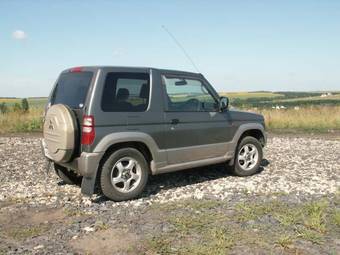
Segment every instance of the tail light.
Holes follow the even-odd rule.
[[[70,69],[70,72],[82,72],[83,68],[81,67],[74,67]]]
[[[92,115],[85,115],[83,118],[82,132],[81,143],[84,145],[91,145],[93,142],[95,138],[94,118]]]

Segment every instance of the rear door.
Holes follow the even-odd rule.
[[[218,157],[223,156],[227,151],[227,142],[231,140],[231,131],[230,133],[231,122],[228,113],[220,113],[218,107],[218,98],[214,97],[204,80],[197,77],[192,77],[183,75],[169,74],[162,74],[162,80],[164,93],[165,111],[165,122],[166,124],[164,136],[167,150],[168,164],[175,164],[185,162]]]

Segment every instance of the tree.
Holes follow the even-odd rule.
[[[6,104],[7,103],[2,102],[4,103],[0,103],[0,113],[4,114],[8,112],[8,108]]]
[[[25,97],[23,100],[22,98],[21,105],[21,109],[24,111],[22,112],[27,112],[29,110],[29,106],[28,101]]]

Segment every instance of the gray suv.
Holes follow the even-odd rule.
[[[258,114],[228,109],[228,98],[219,96],[202,74],[188,72],[148,68],[96,66],[98,67],[78,67],[65,70],[61,73],[50,94],[45,113],[42,146],[45,157],[53,163],[57,174],[67,183],[81,183],[82,193],[91,195],[98,186],[103,194],[110,199],[117,201],[132,199],[141,194],[148,180],[147,176],[225,162],[236,176],[247,176],[253,174],[259,169],[263,154],[262,149],[266,142],[264,118]]]

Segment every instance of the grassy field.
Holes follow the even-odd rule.
[[[235,98],[243,99],[254,98],[277,98],[284,97],[284,95],[279,93],[265,92],[219,92],[220,96],[225,96],[232,99]]]
[[[29,104],[31,108],[41,108],[46,104],[47,100],[47,98],[45,97],[35,97],[33,98],[27,98]],[[21,98],[1,98],[0,96],[0,104],[2,103],[6,103],[6,105],[11,106],[15,104],[16,103],[21,103]]]
[[[284,131],[300,131],[327,132],[333,130],[340,130],[340,106],[314,106],[310,107],[307,107],[296,110],[293,108],[276,110],[278,109],[265,109],[258,111],[264,115],[267,127],[269,130]]]
[[[219,95],[228,96],[231,100],[231,106],[233,107],[262,113],[265,117],[267,129],[271,131],[290,132],[298,131],[317,132],[327,132],[335,130],[340,130],[340,94],[335,94],[325,97],[321,97],[322,92],[229,92],[223,92]],[[4,114],[0,114],[0,133],[26,132],[41,131],[42,126],[41,119],[42,121],[43,107],[46,102],[46,98],[38,97],[40,98],[28,98],[30,109],[27,113],[9,110],[9,112]],[[0,104],[5,102],[10,110],[15,103],[20,103],[22,99],[14,98],[0,98]],[[283,106],[284,109],[272,109],[278,106]]]
[[[0,134],[6,133],[27,132],[32,132],[41,131],[42,127],[43,107],[32,107],[27,113],[17,112],[12,111],[5,114],[0,114]]]

